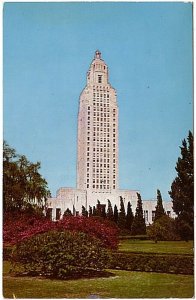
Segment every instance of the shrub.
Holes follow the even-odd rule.
[[[180,239],[176,231],[176,229],[175,220],[165,215],[158,219],[151,225],[147,228],[147,234],[150,239],[156,241],[154,242],[161,241],[166,241],[164,240],[171,241],[178,240]]]
[[[69,230],[73,230],[83,232],[91,236],[98,238],[103,244],[103,246],[113,249],[117,249],[118,243],[118,229],[116,225],[116,224],[100,217],[88,217],[90,218],[83,217],[77,216],[79,217],[71,217],[65,218],[58,222],[56,225],[60,230],[64,229]]]
[[[84,233],[79,232],[67,231],[60,232],[56,231],[52,231],[41,234],[39,234],[23,241],[16,245],[11,257],[12,264],[16,267],[22,265],[26,273],[32,275],[39,275],[57,278],[65,278],[82,276],[90,272],[103,269],[108,259],[108,250],[102,246],[102,244],[99,240]]]
[[[183,274],[194,274],[194,260],[192,256],[174,255],[163,255],[147,254],[125,253],[113,253],[112,258],[108,263],[107,267],[113,269],[119,269],[131,271],[152,272],[168,273]]]
[[[53,222],[45,218],[24,216],[22,215],[11,218],[6,218],[4,223],[3,230],[4,245],[13,245],[19,242],[41,233],[47,232],[53,230],[63,231],[64,230],[77,231],[86,233],[101,240],[102,244],[107,247],[112,249],[116,249],[118,244],[118,231],[117,226],[113,223],[107,220],[103,220],[102,218],[94,217],[89,217],[89,218],[77,216],[78,217],[68,216],[57,222]]]

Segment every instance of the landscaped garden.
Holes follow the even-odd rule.
[[[193,296],[194,280],[192,275],[185,275],[139,272],[132,272],[120,270],[111,270],[115,277],[71,280],[56,280],[28,277],[12,277],[9,273],[10,264],[6,261],[4,271],[4,278],[3,285],[4,297],[10,299],[14,297],[19,298],[89,298],[166,298],[192,298]]]
[[[32,204],[31,200],[39,197],[40,201],[48,195],[46,183],[38,172],[40,164],[30,164],[24,156],[15,161],[15,151],[6,145],[4,155],[4,199],[3,236],[4,241],[3,256],[3,294],[5,298],[158,298],[193,298],[194,292],[193,229],[193,196],[192,183],[187,185],[187,196],[183,201],[187,201],[187,207],[183,204],[179,210],[177,219],[171,219],[164,210],[160,191],[157,189],[157,203],[154,223],[147,227],[143,215],[141,195],[138,193],[138,202],[134,216],[129,201],[126,214],[122,197],[120,197],[120,211],[115,204],[114,211],[109,200],[107,212],[98,200],[97,207],[89,207],[89,212],[83,206],[81,216],[75,216],[67,209],[61,219],[55,222],[47,215],[46,207]]]

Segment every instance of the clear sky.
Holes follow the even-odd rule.
[[[77,126],[77,117],[79,96],[86,83],[86,73],[97,49],[102,52],[102,56],[109,68],[110,83],[117,91],[119,110],[119,148],[120,188],[140,190],[142,198],[146,200],[156,198],[156,188],[160,189],[164,199],[169,199],[168,191],[176,175],[175,168],[182,139],[186,138],[193,125],[192,46],[192,4],[176,2],[164,3],[83,2],[47,3],[4,3],[3,27],[4,31],[3,49],[4,58],[4,139],[21,154],[25,154],[31,162],[42,161],[41,173],[46,179],[53,196],[59,187],[67,186],[76,187]]]

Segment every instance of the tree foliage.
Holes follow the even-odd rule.
[[[132,210],[130,201],[129,200],[127,207],[126,223],[125,224],[126,229],[130,231],[131,229],[132,224],[133,222],[134,216]]]
[[[3,147],[3,200],[4,212],[13,211],[19,211],[36,208],[38,207],[37,204],[43,209],[42,205],[46,203],[45,202],[50,193],[48,189],[46,180],[43,178],[39,172],[41,166],[40,162],[34,163],[29,162],[24,155],[18,155],[15,150],[16,149],[11,148],[4,140]]]
[[[51,231],[36,235],[16,245],[15,249],[11,257],[11,261],[16,265],[23,266],[28,275],[37,275],[48,276],[54,278],[60,278],[81,277],[85,275],[91,274],[92,270],[103,269],[108,261],[108,252],[99,240],[82,232],[64,231]]]
[[[125,229],[126,221],[126,216],[125,212],[124,203],[122,196],[120,196],[120,210],[118,216],[118,223],[117,223],[119,228],[121,229]]]
[[[82,216],[87,217],[88,217],[88,212],[84,206],[82,206]]]
[[[106,216],[108,220],[113,221],[114,221],[114,216],[113,209],[111,203],[111,202],[108,198],[108,207]]]
[[[103,246],[109,248],[116,249],[118,244],[118,229],[116,225],[112,223],[105,219],[98,217],[88,217],[88,218],[81,216],[65,216],[60,221],[54,222],[49,219],[37,216],[37,215],[32,216],[22,213],[21,214],[17,213],[8,213],[4,219],[3,233],[3,237],[4,245],[13,245],[17,243],[30,238],[38,234],[55,230],[60,231],[66,230],[83,232],[91,236],[98,238],[102,242]]]
[[[182,237],[187,236],[192,239],[194,235],[194,169],[193,146],[193,135],[190,130],[186,142],[185,138],[182,142],[182,146],[180,147],[181,151],[181,157],[179,157],[176,166],[177,175],[171,186],[171,190],[169,193],[172,199],[174,212],[177,214],[178,223],[180,231]]]
[[[152,225],[148,226],[147,231],[147,233],[148,237],[156,242],[159,241],[168,241],[179,240],[179,237],[177,233],[176,228],[175,220],[166,215],[163,215],[155,221],[154,222]]]
[[[142,203],[141,195],[138,193],[137,192],[138,202],[137,200],[137,205],[135,214],[131,229],[131,234],[134,235],[141,235],[146,234],[146,227],[145,220],[143,216],[143,212]]]
[[[162,198],[161,193],[159,189],[157,189],[157,204],[155,210],[155,217],[154,221],[158,220],[160,218],[165,215],[165,211],[163,207]]]
[[[114,221],[117,225],[118,221],[118,209],[115,203],[114,208]]]

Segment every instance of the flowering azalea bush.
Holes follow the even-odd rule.
[[[80,216],[72,217],[74,216],[67,216],[63,219],[59,221],[55,222],[42,217],[36,216],[29,217],[31,216],[20,214],[22,215],[10,216],[6,216],[4,219],[3,233],[4,245],[13,245],[24,240],[31,238],[32,236],[54,230],[59,231],[69,230],[70,231],[82,232],[99,239],[104,246],[112,249],[116,249],[118,244],[118,230],[115,224],[101,218],[93,217],[88,218]]]
[[[67,231],[50,231],[40,234],[38,234],[22,241],[15,246],[11,258],[12,265],[23,267],[23,274],[45,276],[56,278],[76,278],[86,276],[91,276],[92,273],[98,272],[104,268],[109,258],[109,254],[108,249],[104,248],[100,240],[94,237],[88,235],[82,232],[71,231],[65,230]]]

